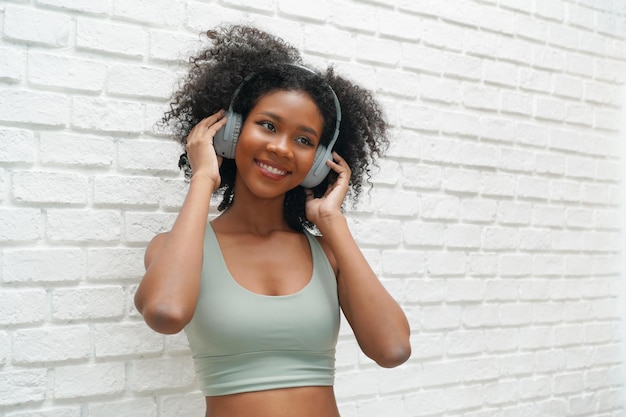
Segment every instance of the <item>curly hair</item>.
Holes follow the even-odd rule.
[[[370,166],[376,164],[377,158],[382,157],[388,146],[387,124],[380,107],[369,91],[336,74],[332,67],[328,67],[325,72],[297,70],[297,66],[302,66],[302,59],[298,50],[278,37],[254,27],[241,25],[218,26],[206,33],[210,46],[189,58],[190,70],[173,96],[170,107],[161,120],[161,124],[169,127],[174,136],[184,147],[189,133],[198,122],[221,109],[228,108],[238,87],[241,88],[233,105],[234,110],[245,120],[249,112],[263,95],[275,90],[292,90],[306,92],[319,107],[324,124],[321,144],[328,145],[335,130],[336,114],[334,102],[329,87],[334,91],[339,101],[342,114],[338,137],[333,149],[343,157],[351,168],[350,196],[355,202],[361,193],[364,180],[369,182],[371,175]],[[301,185],[286,193],[283,209],[286,222],[295,230],[314,227],[305,214],[305,190]],[[220,168],[221,182],[218,192],[223,196],[217,210],[223,211],[233,202],[236,168],[234,160],[224,159]],[[338,176],[332,169],[325,179],[312,190],[314,197],[321,197]],[[179,160],[179,165],[188,180],[192,174],[188,159],[184,153]]]

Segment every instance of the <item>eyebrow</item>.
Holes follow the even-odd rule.
[[[279,115],[269,111],[265,111],[258,113],[272,118],[282,123],[284,121],[283,117],[279,116]],[[316,130],[310,127],[304,125],[300,125],[298,129],[316,136],[318,138],[320,137]]]

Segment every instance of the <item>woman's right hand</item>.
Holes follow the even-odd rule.
[[[214,184],[214,191],[219,187],[221,179],[220,180],[219,168],[223,158],[217,155],[213,146],[213,139],[215,135],[226,123],[225,112],[222,110],[202,120],[195,126],[192,129],[187,137],[186,150],[189,161],[192,171],[192,178],[198,176],[206,176],[212,180]]]

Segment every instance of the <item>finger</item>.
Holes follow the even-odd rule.
[[[225,110],[221,110],[201,120],[198,124],[198,126],[202,126],[207,128],[214,124],[225,116]]]

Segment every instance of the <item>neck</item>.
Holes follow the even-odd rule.
[[[285,195],[270,199],[261,199],[248,192],[242,187],[239,192],[235,191],[232,203],[229,207],[223,214],[219,216],[219,223],[228,224],[230,229],[234,231],[251,233],[263,235],[278,230],[287,230],[291,231],[284,218],[284,211],[283,207]]]

